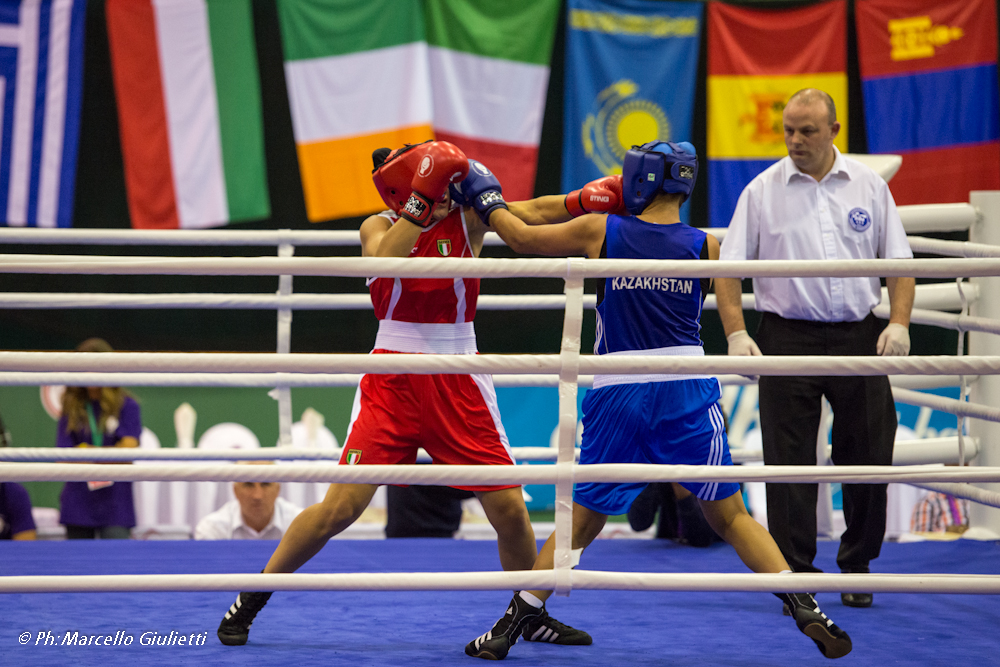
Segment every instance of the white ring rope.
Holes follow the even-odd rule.
[[[556,590],[558,573],[554,569],[504,572],[434,572],[351,573],[225,574],[90,575],[0,576],[0,593],[233,591],[238,590],[295,591],[414,591],[443,590]],[[827,592],[859,590],[881,593],[954,593],[984,595],[1000,593],[1000,575],[936,574],[851,574],[797,573],[792,574],[648,573],[605,572],[578,569],[568,571],[573,590],[681,591],[698,592],[796,592],[804,590]]]
[[[105,448],[18,447],[0,448],[0,462],[43,462],[90,461],[111,462],[154,461],[256,461],[270,460],[277,461],[308,460],[335,462],[341,458],[342,448],[325,449],[297,447],[264,447],[255,449],[211,450],[173,448],[149,449],[109,447]],[[515,447],[514,451],[517,461],[556,461],[557,449],[549,447]],[[431,458],[422,452],[418,456],[418,462],[430,462]]]
[[[272,460],[285,461],[300,460],[339,461],[343,448],[323,449],[291,447],[267,447],[249,450],[203,450],[172,447],[159,449],[112,448],[12,447],[0,449],[0,462],[65,462],[69,461],[90,462],[175,461],[211,461]],[[896,441],[894,449],[894,465],[896,456],[902,454],[904,458],[924,458],[920,463],[940,463],[942,458],[951,457],[951,453],[957,446],[957,436]],[[551,447],[516,447],[513,452],[517,462],[552,462],[558,459],[559,449]],[[761,449],[752,450],[734,449],[730,451],[734,463],[762,461]],[[419,449],[417,461],[421,463],[431,462],[431,457]],[[978,438],[968,438],[974,452],[978,452]],[[578,459],[579,449],[574,448],[573,461]]]
[[[289,295],[196,293],[184,294],[47,293],[26,293],[0,293],[0,308],[25,309],[85,309],[100,308],[123,309],[231,309],[264,310],[286,309],[291,310],[372,310],[373,306],[369,294],[293,294]],[[564,295],[526,295],[512,294],[508,295],[479,295],[477,309],[484,311],[535,310],[563,310],[566,304]],[[953,329],[1000,333],[1000,320],[939,312],[915,307],[911,313],[911,322]],[[584,294],[582,308],[592,310],[596,309],[596,294]],[[888,320],[890,312],[889,305],[881,305],[872,310],[876,317]],[[716,310],[716,299],[712,295],[705,301],[704,310]],[[755,304],[751,294],[743,307],[752,309]]]
[[[911,485],[921,488],[973,501],[994,507],[1000,507],[1000,492],[989,491],[966,483],[927,483],[914,483]]]
[[[929,394],[901,388],[892,388],[894,398],[900,402],[930,408],[962,417],[973,417],[994,422],[1000,422],[1000,408]]]
[[[320,230],[160,230],[103,229],[53,229],[0,227],[0,244],[124,245],[131,246],[156,245],[179,246],[191,245],[218,246],[276,246],[286,242],[295,245],[330,246],[357,246],[360,242],[359,232],[355,230],[336,231]],[[909,233],[967,231],[980,217],[976,208],[967,203],[948,203],[898,206],[897,209],[905,231]],[[485,245],[504,245],[495,232],[487,232]],[[727,228],[705,228],[707,232],[724,238]]]
[[[898,206],[897,210],[907,234],[933,232],[966,231],[983,217],[976,207],[968,203],[948,203],[946,204],[931,204]]]
[[[290,464],[278,466],[251,466],[184,463],[141,466],[73,463],[2,463],[0,467],[0,481],[84,481],[101,480],[121,482],[150,481],[249,481],[387,484],[459,485],[556,484],[562,474],[558,466],[394,465],[340,465]],[[983,483],[1000,482],[1000,467],[879,466],[752,466],[615,464],[573,465],[575,482],[622,482],[626,483],[676,481],[701,482],[735,482],[742,481],[876,483],[953,482]]]
[[[354,354],[195,353],[126,352],[104,353],[72,352],[4,352],[0,353],[0,373],[56,371],[143,373],[161,372],[224,373],[256,372],[277,373],[469,374],[553,374],[561,371],[560,355],[482,355]],[[668,356],[586,355],[580,357],[579,373],[587,375],[606,374],[646,374],[650,373],[692,375],[738,374],[743,375],[985,375],[1000,374],[1000,356],[955,357],[949,356],[888,357],[844,356],[817,357],[796,355],[751,357],[707,356]]]
[[[909,236],[908,239],[911,250],[915,253],[933,254],[954,257],[1000,257],[1000,246],[962,241],[950,241],[914,236]]]
[[[71,292],[65,293],[8,292],[0,294],[0,307],[5,308],[143,308],[269,309],[288,308],[295,310],[340,309],[347,310],[371,310],[373,307],[369,293],[339,294],[301,293],[286,295],[267,293],[152,293],[136,294]],[[917,285],[915,293],[915,305],[916,309],[951,310],[960,308],[963,293],[969,303],[978,299],[978,287],[965,281],[961,285],[961,294],[955,282]],[[506,295],[480,294],[476,308],[483,310],[530,310],[541,309],[564,310],[566,305],[565,294],[514,294]],[[743,310],[754,310],[756,303],[754,294],[742,294]],[[596,294],[583,294],[583,308],[596,309]],[[717,310],[717,302],[714,294],[708,294],[702,307],[706,310]],[[885,292],[882,301],[888,299]]]
[[[154,246],[275,246],[287,243],[298,246],[359,246],[361,234],[356,230],[337,231],[321,230],[160,230],[106,229],[55,229],[0,227],[0,243],[21,244]]]
[[[0,294],[0,308],[35,309],[78,309],[101,308],[126,309],[234,309],[273,310],[281,308],[296,310],[373,310],[370,294],[320,294],[300,293],[288,295],[269,294],[213,293],[131,294],[103,293],[54,293],[8,292]],[[564,310],[566,302],[564,295],[532,295],[528,294],[496,295],[480,294],[477,303],[477,310]],[[592,310],[596,308],[596,294],[586,294],[583,298],[583,308]]]
[[[301,387],[357,387],[361,374],[289,373],[161,373],[17,372],[0,373],[0,386],[39,386],[46,385],[160,387],[223,387],[272,388],[276,386]],[[532,374],[507,374],[494,376],[494,387],[558,387],[558,375]],[[958,377],[953,375],[917,376],[901,376],[890,377],[891,385],[914,389],[931,389],[953,387],[958,383]],[[744,386],[756,383],[742,375],[722,374],[717,376],[723,386]],[[593,387],[593,375],[580,375],[578,387]],[[969,376],[972,382],[978,376]]]
[[[276,258],[272,257],[237,258],[227,257],[185,258],[9,254],[0,256],[0,273],[139,275],[269,275],[424,278],[500,278],[533,277],[566,278],[569,262],[565,259],[526,258],[506,259],[484,258],[437,258],[415,257],[398,258],[342,257],[317,258],[305,257]],[[968,258],[960,259],[786,260],[721,261],[589,259],[580,264],[583,278],[624,277],[664,277],[677,279],[775,277],[912,277],[939,278],[1000,276],[1000,258]]]
[[[931,310],[913,308],[911,312],[910,323],[934,326],[961,331],[973,331],[1000,334],[1000,320],[959,314],[943,313]],[[886,320],[890,318],[890,305],[878,305],[871,311],[876,317]]]
[[[230,309],[265,310],[285,309],[294,310],[371,310],[373,306],[369,294],[294,294],[290,295],[193,293],[187,294],[45,293],[11,293],[0,293],[0,308],[25,309],[85,309],[100,308],[123,309]],[[1000,320],[914,308],[910,317],[911,323],[958,330],[1000,334]],[[484,311],[538,310],[561,310],[565,308],[565,297],[561,295],[479,295],[477,309]],[[890,306],[880,304],[871,312],[882,320],[890,317]],[[584,294],[583,309],[596,310],[596,294]],[[704,311],[717,309],[714,295],[705,300]],[[746,295],[744,308],[753,308],[753,295]]]

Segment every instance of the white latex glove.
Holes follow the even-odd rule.
[[[761,351],[753,339],[749,335],[745,329],[731,333],[727,336],[728,346],[728,356],[762,356]]]
[[[908,355],[910,348],[910,339],[907,327],[897,323],[889,323],[880,335],[877,342],[877,353],[882,356],[904,356]]]
[[[762,353],[754,340],[749,336],[748,332],[744,329],[732,333],[727,336],[729,356],[762,356]],[[753,375],[744,375],[749,379],[755,382],[759,380],[759,376]]]

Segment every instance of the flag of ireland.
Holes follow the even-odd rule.
[[[385,208],[370,180],[372,150],[435,138],[450,141],[489,166],[500,179],[508,199],[531,198],[559,0],[510,0],[496,5],[496,11],[484,12],[481,1],[463,0],[278,0],[288,91],[308,217],[315,221],[373,213]]]

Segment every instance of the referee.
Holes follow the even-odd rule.
[[[742,192],[721,251],[720,260],[776,259],[795,260],[913,258],[889,188],[875,171],[842,155],[833,143],[840,129],[833,98],[817,89],[803,89],[789,99],[782,115],[788,156],[758,175]],[[763,312],[755,341],[747,334],[741,307],[741,285],[739,279],[717,279],[718,310],[728,339],[729,355],[907,355],[910,349],[908,326],[915,290],[913,278],[886,278],[891,308],[890,322],[883,330],[871,311],[882,300],[879,278],[833,278],[755,278],[753,282],[757,310]],[[760,419],[766,465],[815,465],[822,396],[826,396],[833,410],[832,459],[837,465],[891,465],[897,420],[890,385],[886,376],[864,377],[777,376],[759,378]],[[768,528],[789,564],[796,572],[820,572],[813,562],[816,552],[817,484],[767,484]],[[886,525],[886,485],[868,484],[843,485],[845,528],[836,562],[843,573],[868,573],[870,561],[879,556]],[[854,607],[871,607],[872,593],[842,593],[842,603]]]

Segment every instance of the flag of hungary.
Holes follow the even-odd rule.
[[[451,141],[498,173],[508,197],[527,198],[532,194],[553,37],[560,0],[507,0],[488,16],[471,0],[278,0],[288,91],[308,217],[314,221],[367,214],[385,208],[370,180],[372,150],[436,138]]]
[[[259,79],[250,0],[107,0],[106,9],[130,212],[133,228],[201,228],[268,216],[270,211],[263,144]]]

